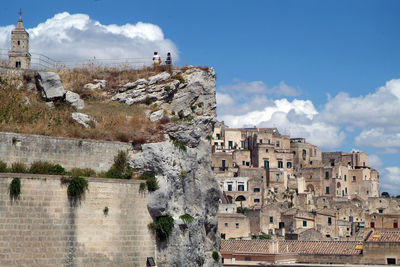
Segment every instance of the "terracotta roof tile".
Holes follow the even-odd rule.
[[[400,231],[373,231],[375,232],[371,233],[366,241],[367,242],[400,242]]]
[[[278,241],[279,247],[279,253],[289,253],[308,254],[331,255],[358,255],[361,251],[355,248],[360,244],[360,242],[344,241],[343,242],[339,241]],[[251,254],[260,253],[270,254],[270,246],[272,250],[272,241],[264,240],[222,240],[221,245],[221,253],[241,253],[239,254],[247,253]]]

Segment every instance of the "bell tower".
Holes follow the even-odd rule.
[[[18,23],[16,27],[11,34],[11,49],[8,54],[9,56],[9,68],[27,69],[31,68],[30,67],[31,59],[31,55],[29,52],[29,33],[25,29],[22,20],[22,13],[20,10],[19,15],[20,15]]]

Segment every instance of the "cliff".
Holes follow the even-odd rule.
[[[149,194],[147,206],[151,216],[155,220],[162,216],[171,216],[174,220],[174,226],[172,232],[166,241],[158,243],[157,263],[161,266],[219,266],[220,262],[213,260],[212,253],[219,250],[219,237],[217,233],[217,222],[216,213],[218,208],[219,192],[218,186],[212,174],[210,156],[210,138],[216,118],[215,111],[215,75],[212,69],[207,70],[193,69],[181,74],[185,84],[173,86],[175,92],[170,102],[161,103],[161,107],[177,112],[184,112],[184,117],[195,116],[189,121],[184,120],[179,123],[169,123],[166,128],[166,141],[142,145],[141,151],[136,154],[131,162],[131,166],[143,172],[155,172],[160,188],[154,192]],[[188,222],[182,219],[185,214],[194,218]],[[159,97],[156,101],[161,101],[166,98]],[[194,110],[192,105],[199,106]]]

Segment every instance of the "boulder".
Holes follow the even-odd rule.
[[[80,98],[79,94],[69,91],[67,91],[66,94],[66,102],[67,102],[72,106],[79,110],[84,108],[85,106],[84,101]]]
[[[172,76],[167,72],[162,72],[162,73],[149,77],[149,85],[150,85],[161,82],[162,81],[164,81],[170,78]]]
[[[164,114],[164,110],[161,109],[161,110],[156,111],[152,113],[151,114],[149,118],[150,118],[150,121],[154,122],[160,120],[162,117],[163,119]]]
[[[73,119],[77,122],[82,125],[86,128],[90,128],[91,127],[90,124],[97,124],[97,121],[88,115],[87,114],[74,112],[73,114],[72,112],[72,119]]]
[[[42,92],[43,97],[47,100],[53,100],[57,99],[64,98],[66,92],[60,80],[60,79],[59,75],[53,72],[38,72],[37,76],[36,77],[37,88]]]
[[[84,88],[87,89],[94,90],[98,90],[102,89],[106,87],[107,81],[105,80],[101,80],[95,79],[94,78],[93,83],[89,83],[84,85]]]
[[[127,83],[120,88],[119,90],[120,92],[124,92],[131,89],[135,88],[139,86],[141,86],[141,88],[144,88],[146,84],[147,86],[148,81],[145,79],[139,79],[134,82],[131,82]]]

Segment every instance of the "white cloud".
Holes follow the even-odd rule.
[[[135,24],[115,25],[103,25],[98,21],[92,20],[87,14],[71,14],[64,12],[58,14],[33,28],[27,29],[30,35],[30,48],[31,52],[41,53],[56,60],[83,60],[96,57],[98,59],[138,58],[136,61],[150,63],[154,51],[158,51],[162,57],[169,51],[173,54],[174,60],[178,60],[178,49],[171,40],[165,39],[162,29],[159,26],[148,23],[139,22]],[[0,27],[0,47],[10,48],[10,32],[15,26]]]
[[[369,166],[375,169],[381,167],[383,164],[380,158],[375,154],[371,154],[370,156],[369,154]]]
[[[368,129],[362,130],[360,134],[355,138],[355,143],[359,146],[371,147],[380,148],[396,148],[400,147],[400,133],[396,132],[392,133],[386,133],[384,128],[373,128],[372,129]]]
[[[394,194],[400,194],[399,190],[400,186],[400,168],[398,167],[393,166],[391,167],[387,167],[382,170],[380,177],[380,182],[381,192],[388,192],[393,195]]]
[[[225,92],[233,92],[242,96],[245,96],[249,94],[256,95],[272,94],[280,96],[298,96],[301,92],[297,89],[288,85],[283,81],[280,82],[279,85],[276,85],[270,88],[262,81],[242,82],[238,79],[234,79],[235,84],[222,86],[219,89],[220,91]]]

